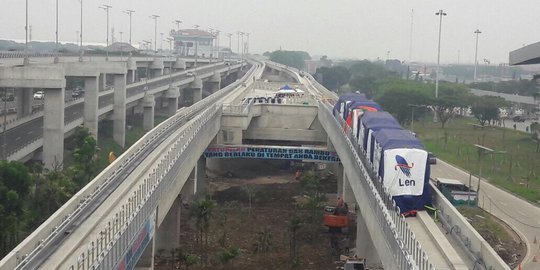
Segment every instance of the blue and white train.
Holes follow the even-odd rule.
[[[431,205],[431,196],[429,187],[430,169],[428,153],[418,139],[409,131],[402,128],[393,116],[383,110],[380,105],[360,94],[348,94],[340,97],[334,108],[334,117],[344,119],[344,129],[351,128],[359,146],[358,152],[363,153],[374,174],[380,179],[400,209],[400,213],[405,216],[414,216],[418,210],[424,210],[424,206]]]

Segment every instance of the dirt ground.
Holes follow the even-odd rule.
[[[283,171],[277,175],[241,179],[237,178],[215,178],[211,180],[209,185],[212,198],[217,205],[210,223],[210,230],[208,242],[209,250],[208,255],[203,251],[196,238],[197,232],[193,221],[190,217],[190,211],[182,211],[182,220],[190,220],[182,223],[181,233],[182,250],[187,253],[197,254],[201,259],[208,258],[208,264],[206,268],[201,264],[192,265],[189,269],[325,269],[338,269],[339,265],[335,261],[338,255],[331,247],[331,235],[326,228],[322,226],[323,207],[315,212],[316,219],[310,221],[313,212],[300,207],[297,202],[301,200],[303,189],[298,181],[294,180],[294,173]],[[301,217],[302,222],[296,234],[298,251],[298,261],[293,263],[290,256],[292,235],[289,229],[289,222],[295,214]],[[338,242],[340,248],[344,251],[354,245],[355,235],[345,232],[334,236],[334,243]],[[220,262],[220,252],[233,248],[240,248],[240,255],[231,262],[226,264]],[[165,254],[158,262],[156,269],[178,269]],[[326,186],[329,191],[336,191],[336,179],[329,179]],[[253,190],[251,209],[249,205],[249,197],[246,191],[247,187]],[[270,248],[267,252],[255,251],[264,247]],[[349,232],[357,232],[352,223]],[[185,265],[180,269],[186,269]]]
[[[526,245],[521,240],[518,234],[513,230],[504,222],[484,211],[478,208],[459,207],[458,210],[468,219],[471,224],[509,266],[513,269],[521,262],[527,251]]]

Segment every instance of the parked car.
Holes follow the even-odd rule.
[[[41,91],[36,91],[33,96],[34,99],[40,100],[44,99],[44,91],[40,90]]]
[[[77,98],[80,97],[84,95],[84,90],[80,88],[77,88],[73,90],[71,95],[73,98]]]
[[[185,76],[192,77],[196,76],[196,73],[191,71],[189,71],[185,74],[187,75]]]
[[[513,119],[514,122],[525,122],[525,118],[521,116],[514,116]]]
[[[435,155],[431,152],[429,152],[428,155],[429,164],[435,165],[436,163],[437,165],[437,159]]]

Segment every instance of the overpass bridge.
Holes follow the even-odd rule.
[[[99,119],[113,119],[115,124],[114,140],[124,147],[126,113],[131,108],[144,112],[144,121],[143,125],[146,130],[153,128],[153,120],[157,99],[159,107],[165,107],[168,115],[173,115],[178,107],[179,100],[182,105],[200,100],[203,95],[203,89],[211,93],[221,88],[222,76],[224,84],[230,83],[244,64],[236,60],[228,62],[211,62],[208,58],[205,65],[196,66],[196,62],[177,58],[131,57],[120,58],[110,57],[108,62],[95,57],[88,62],[79,62],[74,58],[62,58],[63,62],[49,63],[52,59],[42,58],[27,66],[14,66],[0,67],[0,87],[15,87],[17,108],[21,117],[3,125],[1,156],[9,160],[26,160],[32,158],[43,145],[54,145],[54,147],[44,146],[43,151],[43,158],[46,167],[54,167],[53,160],[61,163],[63,150],[63,140],[58,139],[69,135],[77,126],[84,125],[97,137]],[[64,102],[65,80],[73,77],[85,80],[85,97]],[[45,88],[45,102],[43,111],[31,114],[32,88]],[[148,77],[139,79],[138,72],[141,68],[146,69]],[[20,59],[8,59],[16,62]]]
[[[338,193],[343,193],[346,200],[357,202],[358,221],[357,254],[382,265],[386,269],[468,269],[462,256],[425,213],[414,219],[401,217],[393,201],[384,188],[365,167],[365,159],[356,149],[350,134],[343,132],[342,124],[332,116],[328,100],[334,100],[336,96],[318,84],[310,77],[300,77],[296,70],[272,63],[252,59],[252,67],[243,78],[193,105],[178,110],[176,114],[150,131],[77,194],[0,262],[0,269],[132,269],[135,265],[152,269],[154,252],[159,238],[159,227],[163,226],[169,211],[177,202],[177,197],[190,175],[194,174],[195,190],[199,192],[204,189],[204,179],[205,159],[201,157],[208,146],[217,144],[234,145],[242,141],[244,136],[256,138],[263,135],[276,140],[291,136],[292,132],[277,126],[276,115],[289,118],[293,111],[305,125],[296,132],[312,130],[296,137],[297,141],[326,142],[326,150],[338,152],[342,167],[337,167],[343,176],[338,182]],[[258,105],[251,102],[242,105],[241,100],[252,91],[254,82],[268,68],[277,70],[303,84],[313,97],[310,101],[302,101],[302,106],[295,104],[276,104]],[[475,269],[507,269],[496,258],[491,260],[487,251],[474,250],[473,256],[481,257],[484,263]],[[257,121],[256,131],[249,129],[253,121]],[[461,225],[460,230],[467,230],[466,225]]]

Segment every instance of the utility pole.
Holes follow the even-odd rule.
[[[107,36],[106,34],[106,60],[108,60],[109,40],[109,11],[112,6],[108,5],[104,5],[98,8],[105,10],[103,11],[106,11],[106,28],[107,26],[106,32]]]
[[[481,32],[478,28],[474,33],[476,34],[476,38],[475,53],[475,59],[474,72],[473,81],[476,82],[477,78],[477,68],[478,62],[477,58],[478,46],[478,41],[479,35]]]
[[[156,55],[157,53],[157,21],[160,16],[158,15],[151,15],[150,18],[151,18],[154,20],[155,28],[154,47]]]
[[[436,75],[436,81],[435,98],[438,98],[439,78],[440,64],[440,54],[441,40],[442,20],[443,16],[444,16],[448,15],[441,9],[436,14],[440,19],[439,27],[438,46],[437,64]]]
[[[125,10],[124,13],[129,15],[129,43],[131,46],[132,42],[132,13],[136,12],[133,10]]]
[[[83,60],[84,51],[83,48],[83,0],[79,0],[80,2],[80,32],[79,30],[80,35],[79,39],[80,43],[80,54],[79,61],[82,62]]]

